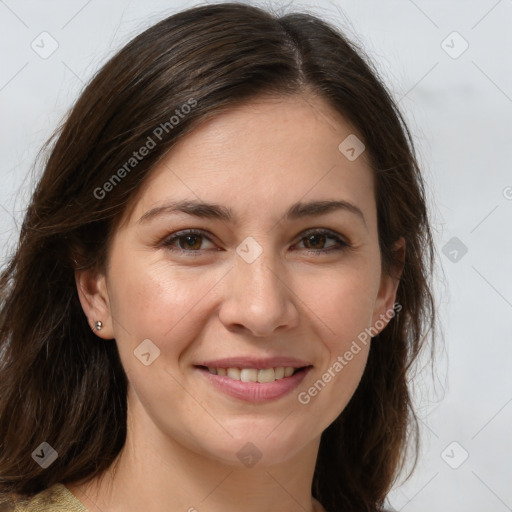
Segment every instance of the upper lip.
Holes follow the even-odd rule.
[[[290,367],[299,368],[311,365],[308,362],[294,358],[283,356],[279,357],[267,358],[241,357],[235,357],[212,360],[207,360],[196,363],[196,366],[203,366],[211,368],[249,368],[260,369],[280,367]]]

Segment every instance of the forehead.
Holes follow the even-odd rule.
[[[177,143],[153,169],[140,190],[125,221],[135,223],[145,211],[169,199],[188,199],[225,204],[240,216],[269,213],[279,216],[280,210],[292,203],[314,199],[350,199],[371,215],[373,206],[373,175],[366,150],[355,160],[349,159],[343,151],[346,139],[351,142],[353,137],[361,138],[349,123],[322,100],[311,96],[292,96],[281,98],[268,98],[255,100],[220,114],[202,123]]]

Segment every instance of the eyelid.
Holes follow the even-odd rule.
[[[336,245],[323,249],[302,249],[308,254],[318,256],[343,252],[353,248],[352,244],[342,235],[332,230],[325,228],[311,228],[301,233],[297,244],[300,243],[309,236],[314,235],[318,235],[325,236],[334,240]]]
[[[350,246],[351,244],[349,240],[345,236],[330,229],[326,228],[310,228],[300,233],[299,241],[311,234],[311,235],[318,234],[325,235],[337,239],[345,245]]]
[[[194,253],[200,253],[202,250],[188,250],[182,249],[178,247],[172,248],[171,244],[180,238],[184,237],[188,235],[196,235],[208,240],[213,243],[215,238],[212,234],[205,230],[196,228],[190,228],[181,230],[174,232],[167,236],[158,244],[165,247],[169,247],[171,251],[172,250],[179,252]]]
[[[292,245],[296,245],[306,238],[311,235],[323,235],[335,240],[339,247],[324,249],[303,249],[309,253],[315,253],[319,254],[333,252],[351,248],[352,244],[342,235],[328,228],[310,228],[299,233],[297,241]],[[211,233],[203,229],[197,228],[190,228],[177,231],[167,236],[158,244],[168,248],[173,251],[187,254],[194,253],[201,254],[203,250],[188,250],[177,247],[173,248],[171,244],[180,238],[189,235],[196,235],[206,239],[213,243],[215,238]],[[222,250],[218,248],[216,250]]]

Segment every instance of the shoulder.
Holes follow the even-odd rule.
[[[5,508],[5,512],[88,512],[88,510],[62,483],[57,483],[50,487],[29,498],[18,498],[11,504],[4,504],[9,508]],[[0,512],[4,512],[2,505],[0,505]]]

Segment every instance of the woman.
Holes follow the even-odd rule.
[[[406,374],[435,323],[430,284],[434,251],[421,178],[407,126],[372,66],[334,27],[308,14],[273,15],[252,6],[229,3],[192,8],[163,20],[131,41],[98,72],[76,103],[60,131],[26,213],[17,250],[1,275],[0,490],[18,510],[161,511],[379,511],[405,459],[407,445],[417,430]]]

